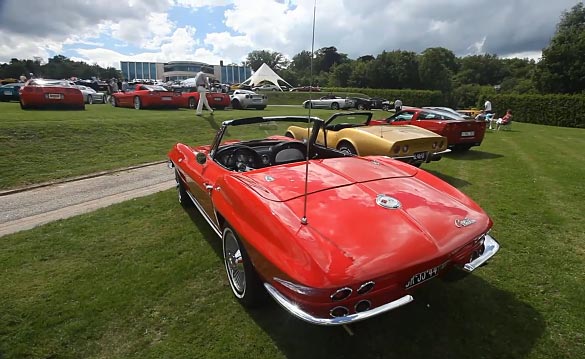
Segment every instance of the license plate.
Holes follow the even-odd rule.
[[[427,155],[427,152],[417,152],[415,153],[414,154],[414,159],[417,160],[425,160]]]
[[[475,135],[474,131],[463,131],[465,132],[461,132],[461,136],[464,137],[471,137]]]
[[[172,99],[172,97],[167,96],[163,96],[162,99],[164,101],[171,101]]]
[[[51,99],[62,99],[63,97],[63,95],[61,94],[48,94],[48,98]]]
[[[447,263],[446,261],[445,263],[418,273],[412,276],[405,286],[405,289],[408,289],[429,280],[437,275],[440,271],[446,267]]]
[[[262,100],[260,99],[253,99],[253,102],[259,102]]]
[[[214,100],[219,102],[223,100],[222,99],[221,97],[214,97]]]
[[[12,91],[4,91],[4,95],[11,96],[12,95]]]

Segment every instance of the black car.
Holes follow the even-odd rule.
[[[19,91],[20,87],[24,85],[24,83],[12,83],[0,86],[0,101],[4,102],[11,101],[19,101],[20,97],[19,95]]]
[[[383,109],[387,110],[388,104],[389,106],[389,102],[387,99],[376,97],[372,97],[374,98],[370,98],[370,100],[372,104],[372,109]]]
[[[369,110],[372,108],[372,104],[371,100],[367,98],[357,97],[350,97],[351,100],[353,104],[352,108],[353,107],[354,107],[359,110]]]

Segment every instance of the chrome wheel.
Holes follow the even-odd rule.
[[[335,102],[331,104],[331,108],[334,110],[338,110],[340,107],[338,103],[336,102]]]
[[[357,152],[355,148],[351,143],[344,141],[338,145],[337,149],[342,152],[348,155],[357,155]]]
[[[142,109],[141,108],[141,101],[139,97],[137,95],[134,99],[134,108],[138,110]]]
[[[89,104],[93,104],[93,97],[90,95],[88,95],[87,102]]]
[[[246,273],[244,265],[244,259],[242,251],[240,247],[239,241],[235,236],[232,230],[229,227],[224,230],[223,237],[223,250],[224,260],[229,282],[233,292],[237,298],[242,299],[246,293]]]
[[[197,105],[197,103],[195,101],[194,97],[190,97],[189,100],[189,108],[192,109],[196,109]]]

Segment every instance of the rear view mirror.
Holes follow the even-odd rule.
[[[205,164],[206,162],[206,155],[204,153],[198,152],[196,155],[196,159],[197,163],[201,164]]]

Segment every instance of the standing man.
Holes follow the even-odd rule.
[[[199,94],[199,99],[196,111],[196,115],[200,116],[202,114],[203,104],[206,108],[213,116],[213,111],[209,105],[206,95],[206,89],[209,85],[209,79],[207,75],[200,70],[195,77],[195,82],[197,87],[197,91]]]
[[[490,114],[493,113],[492,110],[492,105],[490,101],[488,100],[486,100],[484,106],[484,110],[486,114]]]
[[[399,113],[397,112],[401,111],[402,107],[402,101],[400,99],[396,99],[394,102],[395,113]]]

